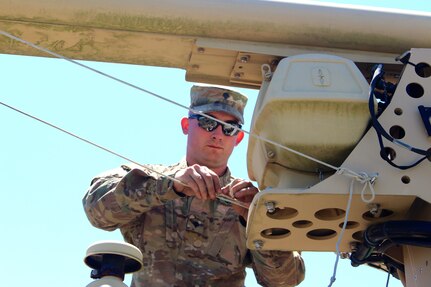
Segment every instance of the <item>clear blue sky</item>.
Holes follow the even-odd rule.
[[[90,269],[84,265],[83,260],[87,247],[95,241],[122,238],[118,231],[108,232],[95,229],[89,223],[83,211],[81,200],[93,176],[103,171],[124,164],[123,160],[0,106],[1,147],[0,152],[1,206],[0,213],[2,220],[0,239],[0,270],[2,286],[56,286],[69,287],[86,286],[90,281]],[[180,129],[179,119],[186,114],[185,110],[107,79],[62,60],[8,55],[0,55],[0,101],[16,107],[142,163],[172,163],[184,156],[186,140]],[[185,82],[183,70],[92,62],[90,66],[186,105],[189,103],[189,89],[193,83]],[[352,268],[348,260],[341,260],[335,286],[385,286],[386,274],[367,267]],[[302,287],[327,286],[331,276],[335,257],[333,253],[304,252],[307,269],[307,275]],[[431,11],[430,1],[347,1],[334,2]],[[231,167],[237,176],[247,178],[246,163],[247,137],[243,144],[238,147],[231,159]],[[253,113],[253,103],[246,108],[246,131]],[[249,96],[251,104],[257,96],[257,90],[242,90]],[[251,274],[247,279],[246,286],[257,286]],[[389,287],[402,286],[400,282],[392,278]]]

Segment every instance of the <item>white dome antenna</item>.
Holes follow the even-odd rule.
[[[86,256],[84,260],[87,266],[93,269],[91,272],[91,278],[96,280],[87,285],[87,287],[98,287],[102,286],[107,287],[128,287],[123,282],[125,274],[136,272],[142,268],[142,254],[140,250],[131,244],[119,241],[101,241],[93,244],[87,249]]]

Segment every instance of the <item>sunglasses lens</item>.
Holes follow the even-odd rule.
[[[218,123],[214,120],[210,119],[203,116],[199,118],[198,119],[198,123],[200,127],[208,131],[209,132],[213,131],[216,127],[217,129]]]
[[[222,126],[222,130],[225,136],[233,136],[238,134],[242,126],[235,122],[227,122],[229,125],[220,124],[220,123],[212,119],[199,115],[193,115],[188,118],[194,118],[198,120],[198,126],[202,128],[209,132],[211,132],[217,128],[219,124],[220,125]]]
[[[230,123],[232,126],[223,125],[223,133],[227,136],[232,136],[236,135],[239,131],[237,127],[236,129],[236,124],[232,123]]]

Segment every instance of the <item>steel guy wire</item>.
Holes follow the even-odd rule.
[[[39,46],[27,41],[8,33],[0,30],[0,34],[7,37],[27,45],[32,47],[40,51],[42,51],[57,58],[59,58],[72,63],[86,69],[120,83],[136,89],[168,102],[170,103],[186,109],[190,109],[188,107],[183,105],[179,103],[140,87],[118,78],[96,69],[72,59],[51,51],[45,48]]]
[[[65,60],[115,81],[138,90],[185,109],[193,113],[202,115],[223,124],[230,126],[229,124],[204,113],[190,108],[186,106],[150,91],[113,76],[93,68],[74,60],[34,44],[4,31],[0,30],[0,34],[44,52],[58,58]],[[364,176],[364,173],[357,173],[349,169],[337,167],[308,155],[290,148],[274,141],[242,129],[240,129],[242,132],[262,141],[266,142],[300,156],[308,159],[337,171],[336,173],[353,177],[361,182],[366,181],[370,182],[369,186],[371,186],[371,177],[367,176]],[[70,134],[70,133],[60,128],[56,127],[58,129]],[[107,148],[101,147],[104,150],[109,151]],[[53,127],[54,126],[46,122],[45,123]],[[82,139],[84,141],[90,143],[88,140]],[[96,144],[92,143],[92,145],[97,146]],[[117,153],[109,152],[115,154]]]
[[[41,51],[58,58],[62,59],[108,78],[115,81],[133,88],[146,93],[150,95],[185,109],[193,113],[202,115],[225,125],[230,126],[229,123],[227,123],[204,113],[190,108],[177,102],[157,94],[148,90],[135,85],[111,75],[69,58],[34,44],[4,31],[0,30],[0,34],[7,37],[20,42]],[[315,158],[290,148],[274,141],[270,140],[258,135],[252,133],[243,129],[239,129],[243,132],[262,141],[269,143],[280,148],[296,154],[303,157],[325,166],[337,171],[339,168],[328,163],[319,160]],[[348,170],[354,175],[359,176],[355,172]]]
[[[190,187],[188,185],[177,179],[173,177],[169,176],[150,168],[135,161],[118,153],[75,134],[71,132],[39,118],[9,105],[4,103],[0,101],[0,105],[2,105],[14,111],[32,119],[40,122],[48,126],[64,133],[86,143],[95,147],[118,157],[136,165],[147,170],[149,170],[157,174],[165,177],[186,187]],[[233,198],[227,196],[223,194],[218,194],[217,197],[219,199],[248,209],[248,206],[242,202]],[[229,184],[229,190],[231,187]]]

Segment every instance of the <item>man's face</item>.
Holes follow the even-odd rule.
[[[207,166],[208,168],[213,169],[226,167],[229,158],[235,146],[239,143],[238,136],[225,136],[220,125],[214,130],[209,132],[198,126],[198,119],[182,119],[188,121],[187,127],[185,127],[183,121],[182,124],[184,133],[188,135],[187,148],[187,160],[189,165],[196,164]],[[209,115],[220,120],[225,122],[229,121],[233,121],[237,122],[237,119],[232,115],[222,112],[210,112]]]

